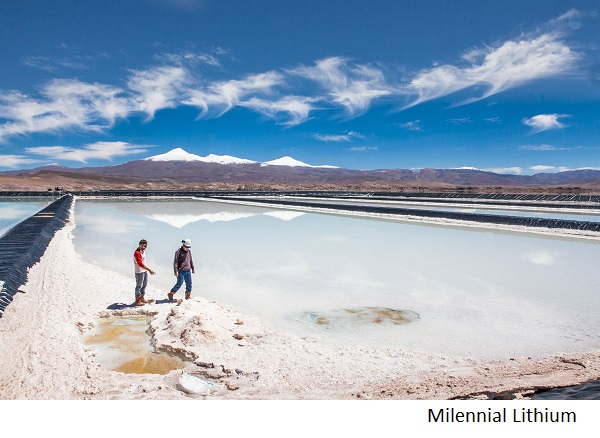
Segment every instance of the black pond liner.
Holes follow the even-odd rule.
[[[267,199],[252,199],[248,201],[258,204],[274,204],[281,205],[320,208],[335,211],[343,211],[360,212],[431,218],[440,218],[473,222],[480,223],[488,223],[506,225],[513,225],[531,227],[543,227],[557,229],[583,230],[587,231],[600,232],[600,222],[594,222],[532,217],[511,216],[443,211],[411,209],[392,207],[383,207],[360,205],[343,205],[327,204],[316,202]],[[213,197],[216,199],[229,199],[222,197]]]
[[[531,398],[533,400],[600,400],[600,380],[597,380],[589,382],[578,385],[537,391]]]
[[[549,207],[595,209],[600,207],[600,196],[596,195],[556,194],[514,194],[492,193],[481,194],[449,192],[436,193],[432,192],[385,192],[305,190],[174,190],[92,190],[71,192],[82,197],[91,196],[114,197],[152,197],[156,196],[175,197],[209,197],[232,196],[240,197],[263,196],[286,196],[347,199],[396,200],[421,202],[426,200],[457,203],[464,202],[485,204],[541,206]],[[0,196],[9,197],[54,196],[63,192],[57,191],[38,192],[24,191],[1,191]],[[560,203],[562,204],[548,204],[552,202]]]
[[[16,225],[0,238],[0,316],[1,318],[6,308],[12,301],[20,286],[26,283],[29,269],[39,261],[56,232],[63,227],[68,220],[73,202],[73,195],[66,194],[32,216]]]

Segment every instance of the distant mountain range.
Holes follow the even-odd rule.
[[[0,183],[6,189],[8,184],[21,185],[27,181],[38,185],[58,183],[67,184],[71,182],[79,187],[105,187],[118,188],[119,184],[128,188],[135,186],[141,188],[145,184],[153,187],[186,186],[205,187],[216,184],[225,185],[230,188],[236,185],[287,186],[304,186],[328,188],[356,186],[361,187],[386,187],[405,186],[434,188],[507,186],[540,187],[561,186],[600,187],[600,171],[589,169],[550,173],[540,173],[528,176],[496,173],[470,169],[422,169],[418,170],[400,169],[359,170],[339,168],[332,166],[312,166],[289,157],[284,157],[263,163],[231,156],[211,154],[205,157],[191,154],[178,147],[164,154],[111,166],[75,168],[58,165],[48,165],[32,169],[0,172]]]

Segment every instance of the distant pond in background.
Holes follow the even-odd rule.
[[[17,224],[31,216],[47,206],[50,201],[40,199],[16,200],[13,198],[0,198],[0,237]]]

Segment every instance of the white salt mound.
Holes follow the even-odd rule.
[[[187,373],[183,373],[179,379],[179,388],[183,391],[189,394],[194,394],[207,396],[216,391],[223,389],[223,385],[214,383],[203,379],[195,375]]]

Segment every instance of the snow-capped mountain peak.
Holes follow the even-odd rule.
[[[300,161],[288,156],[283,157],[262,163],[265,165],[288,166],[293,167],[313,167],[306,163]]]
[[[227,155],[220,155],[210,154],[205,157],[189,153],[181,148],[175,148],[166,153],[145,158],[145,160],[152,161],[183,161],[188,162],[193,161],[197,161],[209,163],[228,164],[244,164],[257,163],[254,161],[235,157]]]
[[[189,153],[181,148],[175,148],[163,154],[153,156],[143,159],[147,161],[163,162],[174,161],[192,162],[194,161],[199,162],[225,164],[253,164],[259,162],[227,155],[220,155],[210,154],[205,157]],[[261,166],[267,166],[271,165],[276,166],[302,167],[321,168],[338,168],[335,166],[314,166],[300,161],[288,156],[285,156],[281,158],[261,163]]]
[[[148,161],[187,161],[185,162],[194,161],[204,161],[202,156],[197,155],[188,153],[188,152],[181,148],[176,148],[171,150],[166,153],[149,157],[144,159]]]
[[[235,157],[228,155],[220,155],[210,154],[203,158],[207,161],[205,162],[210,162],[224,164],[246,164],[257,163],[256,161],[240,158]]]
[[[273,160],[265,162],[260,165],[265,166],[272,165],[279,166],[302,167],[321,168],[337,168],[336,166],[332,166],[326,165],[316,166],[305,163],[288,156],[285,156],[278,159]]]

